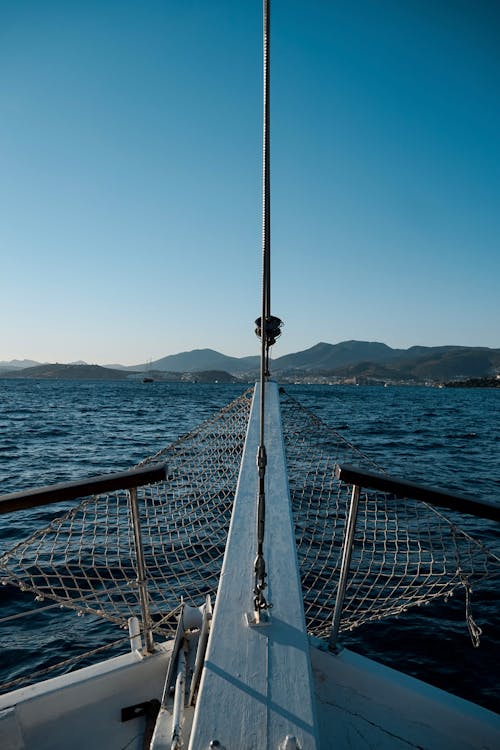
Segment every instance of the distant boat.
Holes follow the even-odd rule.
[[[154,379],[151,374],[152,364],[152,359],[150,358],[147,363],[146,370],[146,374],[143,379],[142,383],[150,383],[154,382]]]

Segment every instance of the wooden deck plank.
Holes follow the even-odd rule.
[[[249,627],[244,615],[252,610],[253,566],[256,553],[256,513],[257,479],[256,459],[259,436],[259,386],[256,387],[227,546],[214,613],[211,632],[189,747],[195,749],[210,747],[210,742],[219,742],[219,748],[249,750],[281,747],[287,736],[295,737],[301,750],[312,750],[318,746],[312,678],[291,514],[279,408],[278,388],[274,382],[266,385],[266,411],[265,442],[268,460],[266,475],[266,526],[264,548],[269,586],[265,593],[272,604],[270,624],[258,627]]]

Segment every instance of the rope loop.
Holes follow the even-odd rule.
[[[468,578],[459,567],[457,571],[465,591],[466,622],[473,647],[477,649],[480,645],[480,638],[482,634],[482,629],[475,621],[472,615],[472,604],[471,600],[472,596],[472,588]]]

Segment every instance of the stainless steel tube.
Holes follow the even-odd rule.
[[[137,488],[130,488],[129,494],[133,525],[136,557],[138,589],[146,647],[147,653],[153,653],[154,647],[152,628],[152,623],[147,589],[146,570],[141,533],[137,494]]]
[[[328,647],[330,651],[335,651],[337,646],[337,641],[344,601],[351,560],[353,543],[356,523],[360,492],[360,487],[357,485],[353,485],[351,500],[344,542],[341,569],[337,594],[332,623],[332,627],[330,635]]]

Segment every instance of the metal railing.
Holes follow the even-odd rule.
[[[0,514],[12,512],[86,497],[121,490],[128,491],[133,526],[137,576],[138,595],[147,652],[152,653],[154,649],[152,623],[147,586],[146,566],[142,541],[137,491],[138,487],[165,480],[167,476],[167,464],[156,464],[113,474],[95,476],[80,480],[44,486],[25,491],[16,492],[0,496]]]
[[[384,474],[364,471],[348,465],[335,465],[335,477],[342,482],[352,485],[352,492],[343,544],[340,575],[328,646],[331,651],[337,651],[337,642],[350,568],[360,495],[361,489],[370,489],[385,492],[397,498],[408,498],[489,520],[500,522],[500,504],[493,503],[455,494],[394,478]]]
[[[86,497],[122,489],[129,489],[164,480],[166,476],[166,464],[155,464],[144,467],[111,474],[95,476],[79,480],[48,485],[24,491],[11,493],[0,496],[0,514]]]

